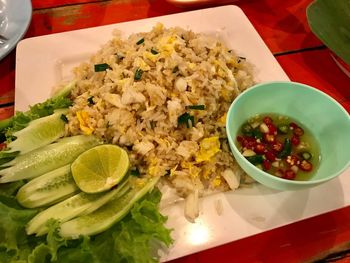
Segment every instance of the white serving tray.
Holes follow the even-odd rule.
[[[162,22],[166,27],[177,26],[217,36],[240,55],[246,57],[254,66],[256,82],[284,80],[289,80],[284,72],[240,8],[233,6],[219,7],[117,24],[79,30],[26,39],[20,42],[17,47],[16,66],[16,85],[15,104],[16,110],[26,110],[29,105],[43,101],[50,96],[53,87],[63,80],[67,80],[72,76],[70,72],[73,67],[86,60],[111,38],[112,30],[117,29],[122,31],[124,36],[134,32],[149,31],[158,22]],[[183,202],[169,203],[163,199],[161,206],[162,212],[170,217],[167,224],[173,230],[174,245],[162,256],[162,261],[173,259],[256,234],[284,225],[350,205],[350,168],[339,177],[329,182],[311,189],[294,192],[283,192],[269,189],[261,185],[256,184],[251,188],[240,189],[236,191],[213,195],[202,199],[200,216],[195,223],[188,222],[183,215]],[[223,206],[223,213],[219,216],[215,206],[219,199]]]

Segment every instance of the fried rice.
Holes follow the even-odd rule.
[[[94,134],[108,143],[116,144],[128,151],[133,171],[140,176],[162,176],[164,180],[176,189],[179,194],[186,198],[189,206],[206,193],[214,191],[224,191],[237,188],[246,178],[235,161],[229,149],[225,128],[226,114],[231,103],[237,95],[254,84],[251,68],[246,59],[239,56],[214,37],[179,28],[165,28],[162,24],[158,24],[149,32],[133,34],[123,40],[118,33],[93,56],[90,61],[82,64],[74,70],[76,85],[72,93],[74,102],[67,117],[69,121],[66,127],[67,135]],[[195,210],[188,209],[187,216],[193,218],[198,214]]]

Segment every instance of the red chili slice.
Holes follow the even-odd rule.
[[[292,122],[288,125],[293,129],[294,131],[294,129],[299,127],[296,123]]]
[[[272,145],[272,149],[277,152],[278,152],[282,151],[283,147],[283,144],[281,142],[277,141]]]
[[[304,160],[299,164],[299,168],[304,171],[308,172],[312,170],[313,167],[311,163],[305,160]]]
[[[283,178],[286,179],[291,180],[295,179],[296,175],[296,173],[290,169],[287,169],[284,173]]]
[[[266,159],[272,162],[276,160],[276,155],[271,151],[267,151],[265,154]]]
[[[300,140],[299,136],[293,135],[291,139],[291,143],[296,146],[299,145],[300,141]]]
[[[263,118],[263,122],[266,124],[272,124],[273,122],[272,118],[268,116],[267,116]]]
[[[243,136],[242,146],[248,149],[254,149],[257,143],[255,139],[255,138],[247,136],[245,136],[244,138]]]
[[[258,154],[262,154],[264,153],[266,148],[265,149],[265,145],[261,143],[257,143],[254,148],[254,151]]]
[[[300,137],[301,136],[304,134],[304,130],[302,128],[298,127],[297,127],[293,129],[293,134]]]
[[[268,133],[273,135],[277,135],[277,127],[271,123],[272,124],[267,124],[267,126],[269,130],[269,132]]]
[[[265,171],[266,171],[270,170],[271,166],[271,162],[270,161],[265,159],[262,164]]]

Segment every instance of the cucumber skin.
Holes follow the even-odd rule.
[[[64,110],[59,110],[51,115],[34,120],[30,122],[27,127],[12,134],[18,138],[8,144],[9,152],[14,152],[19,151],[21,155],[49,144],[55,141],[64,135],[65,131],[65,122],[61,119],[61,115],[67,113],[69,109],[62,109]]]
[[[4,183],[16,181],[24,179],[30,179],[41,175],[65,165],[66,165],[74,161],[77,156],[83,152],[101,143],[95,136],[78,135],[77,136],[69,137],[58,140],[57,142],[32,151],[23,155],[20,155],[5,165],[11,166],[0,171],[0,183]]]
[[[71,219],[87,212],[92,212],[99,208],[111,200],[114,196],[118,195],[120,188],[116,188],[106,193],[89,194],[82,192],[71,197],[55,205],[50,207],[36,215],[26,226],[26,231],[28,235],[35,234],[39,236],[46,234],[48,230],[46,226],[47,221],[52,218],[57,220],[63,223]]]
[[[139,200],[146,194],[154,188],[160,177],[155,177],[150,179],[143,179],[146,180],[143,186],[137,186],[133,188],[124,195],[120,197],[116,197],[111,200],[103,206],[98,209],[92,213],[86,215],[80,216],[76,218],[61,224],[60,229],[60,235],[65,238],[70,239],[76,239],[83,235],[94,235],[102,232],[106,230],[119,221],[128,213],[134,204]]]
[[[69,197],[75,193],[79,191],[79,189],[75,183],[73,178],[71,174],[70,164],[47,173],[36,178],[30,181],[20,188],[16,196],[16,198],[20,205],[27,208],[33,208],[50,205],[56,203]]]

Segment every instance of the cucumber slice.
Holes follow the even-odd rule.
[[[27,224],[26,231],[28,235],[35,234],[39,236],[46,234],[48,230],[46,226],[47,221],[52,218],[57,220],[63,223],[79,215],[84,214],[91,213],[111,200],[114,196],[118,196],[118,193],[124,193],[128,186],[124,184],[106,193],[89,194],[82,192],[67,199],[43,211],[38,214]]]
[[[101,143],[97,138],[93,136],[78,135],[76,136],[60,139],[55,143],[45,146],[22,155],[20,155],[5,165],[10,167],[0,170],[0,183],[4,183],[33,178],[68,164],[75,160],[76,157],[81,153]]]
[[[32,180],[19,189],[16,197],[18,202],[24,207],[28,208],[32,208],[49,205],[56,203],[70,196],[79,191],[79,189],[75,183],[71,173],[70,164],[47,173],[36,178]]]
[[[62,109],[64,110],[59,110],[53,114],[48,116],[31,121],[27,127],[12,134],[17,138],[8,144],[9,152],[14,152],[19,151],[21,155],[33,150],[49,144],[55,141],[64,135],[65,131],[65,122],[61,119],[61,115],[67,113],[69,109]]]
[[[150,191],[151,191],[160,178],[158,176],[150,179],[129,178],[128,183],[131,187],[131,189],[121,196],[116,196],[102,207],[95,211],[89,214],[81,216],[61,224],[60,229],[60,235],[65,238],[74,239],[79,238],[80,235],[94,235],[102,232],[106,230],[123,218],[127,214],[134,204]],[[137,180],[134,184],[132,179]]]

